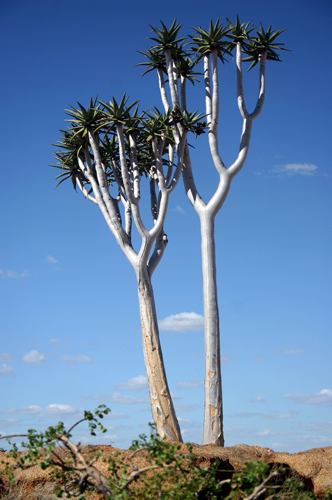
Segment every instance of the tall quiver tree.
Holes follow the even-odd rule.
[[[182,441],[180,431],[167,381],[160,343],[156,311],[151,277],[162,257],[167,243],[167,238],[163,228],[167,210],[169,197],[180,178],[187,133],[192,127],[195,131],[195,123],[200,117],[192,117],[191,123],[187,122],[187,126],[177,149],[177,164],[174,163],[174,154],[173,137],[174,119],[171,113],[163,115],[156,109],[138,116],[138,107],[131,116],[130,112],[135,104],[127,106],[127,100],[124,95],[119,105],[115,100],[105,103],[90,100],[89,106],[85,109],[80,103],[78,109],[72,107],[67,113],[70,117],[71,126],[65,131],[61,131],[62,138],[58,145],[60,149],[55,155],[59,165],[52,165],[66,171],[57,177],[59,183],[71,178],[75,190],[77,186],[88,200],[98,206],[111,232],[134,269],[137,282],[144,356],[153,417],[159,437]],[[142,176],[147,177],[150,185],[150,204],[153,221],[152,227],[148,230],[142,220],[140,212],[140,187]],[[135,251],[132,242],[132,220],[141,238],[140,250]],[[120,208],[121,203],[123,207],[121,216]]]
[[[224,27],[218,20],[213,26],[212,20],[208,31],[201,28],[194,28],[195,33],[191,37],[191,52],[183,49],[184,38],[171,43],[176,37],[181,26],[174,21],[169,31],[162,22],[162,29],[152,27],[156,37],[151,39],[158,43],[149,51],[145,51],[144,55],[148,57],[150,63],[143,63],[152,69],[154,63],[152,59],[158,57],[158,65],[154,65],[158,72],[159,85],[162,101],[166,111],[169,107],[166,95],[163,71],[167,73],[172,106],[181,114],[186,114],[186,78],[193,82],[194,68],[203,58],[204,66],[204,75],[206,123],[196,133],[203,133],[206,124],[208,133],[209,146],[214,165],[219,175],[219,183],[215,192],[209,201],[205,202],[198,192],[194,179],[188,145],[185,144],[183,176],[186,195],[200,218],[203,284],[205,349],[205,388],[203,444],[215,444],[224,447],[222,391],[220,350],[220,331],[216,276],[215,232],[215,217],[226,199],[232,180],[244,165],[248,152],[253,121],[259,116],[263,106],[265,95],[265,67],[267,59],[278,61],[280,60],[275,50],[284,48],[273,43],[282,31],[273,32],[271,27],[265,32],[261,24],[259,31],[255,28],[248,29],[250,23],[240,24],[238,17],[235,26],[228,20],[228,26]],[[236,50],[237,104],[243,120],[239,152],[233,164],[227,168],[221,159],[218,142],[219,102],[218,60],[224,63],[226,54],[230,54]],[[259,93],[256,105],[252,113],[247,112],[243,91],[242,58],[243,51],[247,56],[246,61],[253,61],[248,70],[259,64]],[[183,136],[183,130],[179,122],[176,138],[179,147]],[[255,29],[257,36],[252,37],[251,32]]]

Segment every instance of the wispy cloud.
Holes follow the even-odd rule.
[[[176,405],[175,409],[180,413],[185,412],[189,412],[194,411],[201,408],[201,405],[199,404],[193,404],[181,403],[177,405]]]
[[[159,326],[160,330],[177,332],[184,333],[188,331],[204,331],[204,320],[203,316],[193,312],[188,313],[184,312],[175,315],[171,315],[160,321],[159,322]]]
[[[178,394],[171,391],[171,396],[173,400],[177,400],[182,399],[180,395],[178,395]]]
[[[243,418],[245,419],[253,417],[260,417],[265,420],[282,420],[294,418],[294,416],[298,415],[298,412],[294,411],[292,411],[288,413],[282,413],[278,412],[267,414],[251,412],[243,412],[235,413],[228,415],[228,417],[235,418]]]
[[[203,381],[190,381],[186,382],[181,382],[177,383],[177,386],[181,388],[185,388],[188,389],[201,387],[204,385]]]
[[[47,255],[46,260],[51,263],[53,264],[57,264],[58,262],[58,260],[57,260],[53,257],[51,255]]]
[[[301,404],[306,404],[326,406],[332,406],[332,390],[328,389],[322,389],[319,393],[315,394],[293,394],[289,393],[282,396],[283,397],[291,400],[296,403]]]
[[[262,415],[262,418],[266,420],[282,420],[294,418],[294,416],[298,415],[298,412],[294,411],[292,411],[288,413],[282,413],[278,412],[272,413],[266,415]]]
[[[32,405],[27,407],[15,408],[10,409],[6,412],[7,414],[24,415],[29,415],[38,418],[54,418],[63,417],[80,418],[83,416],[84,410],[75,408],[67,404],[52,404],[44,408],[40,407],[36,405]]]
[[[197,421],[193,421],[189,419],[185,419],[181,417],[178,417],[178,420],[181,427],[181,431],[183,427],[186,428],[200,428],[202,427],[202,423]]]
[[[13,377],[14,373],[14,368],[4,363],[1,364],[0,372],[0,376],[9,377]]]
[[[91,359],[89,357],[82,355],[74,356],[65,355],[61,356],[61,358],[62,360],[71,365],[73,365],[77,363],[92,363]]]
[[[265,398],[261,396],[257,396],[250,400],[252,402],[265,402],[266,400]]]
[[[128,405],[137,404],[143,404],[150,403],[149,398],[143,397],[138,397],[123,395],[119,393],[114,393],[110,395],[103,394],[95,396],[84,395],[80,398],[83,400],[87,400],[100,401],[106,403],[110,402],[120,404],[130,404]]]
[[[229,414],[228,417],[233,418],[249,418],[257,416],[262,416],[262,414],[261,413],[247,412],[241,412],[237,413]]]
[[[221,365],[224,367],[228,366],[229,361],[233,360],[232,359],[232,358],[226,355],[222,356],[221,357]]]
[[[132,390],[136,391],[138,390],[147,389],[148,388],[147,377],[142,375],[133,378],[121,384],[114,384],[114,388],[117,390]]]
[[[12,357],[13,356],[9,353],[2,353],[4,354],[0,354],[0,362],[4,363],[5,362],[9,361]]]
[[[46,359],[46,357],[38,352],[37,350],[33,350],[28,353],[24,354],[24,355],[22,358],[23,361],[29,364],[39,364],[43,363]]]
[[[51,338],[49,342],[51,343],[55,343],[59,342],[59,339],[52,338],[52,340]]]
[[[178,205],[176,207],[172,209],[172,211],[176,211],[181,214],[185,214],[186,213],[182,207]]]
[[[313,422],[309,424],[300,424],[300,428],[307,431],[320,432],[318,433],[332,434],[332,421],[330,422]]]
[[[307,176],[313,176],[317,174],[318,167],[316,165],[308,163],[291,163],[293,164],[275,165],[269,172],[288,176],[298,175]]]
[[[20,274],[19,274],[16,272],[11,270],[5,271],[1,269],[0,270],[0,277],[4,278],[5,279],[15,279],[24,278],[28,276],[28,272],[29,271],[25,270]]]
[[[302,349],[300,350],[294,350],[296,349],[291,350],[281,349],[281,352],[285,354],[298,354],[306,352]]]

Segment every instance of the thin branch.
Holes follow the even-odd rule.
[[[259,81],[260,83],[259,94],[257,102],[255,109],[251,114],[250,117],[251,115],[252,120],[254,120],[258,117],[262,110],[265,98],[265,71],[267,55],[267,50],[264,50],[263,54],[261,55],[260,62]]]
[[[75,176],[76,182],[79,188],[85,197],[86,198],[93,203],[97,205],[98,205],[98,203],[95,197],[91,196],[86,188],[83,184],[82,181],[76,173]]]

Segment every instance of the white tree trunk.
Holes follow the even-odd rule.
[[[201,239],[202,261],[203,285],[205,336],[205,396],[204,415],[203,438],[202,444],[213,444],[224,447],[223,424],[222,387],[220,350],[219,317],[216,277],[215,242],[214,231],[214,215],[207,210],[204,210],[200,217],[201,225]]]
[[[155,423],[157,432],[161,439],[165,438],[168,439],[182,442],[181,431],[175,413],[171,396],[166,377],[163,358],[160,344],[158,324],[157,319],[153,291],[150,278],[145,266],[141,266],[137,272],[138,292],[142,335],[143,349],[151,402],[152,415]]]

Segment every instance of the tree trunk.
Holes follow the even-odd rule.
[[[138,291],[140,314],[144,357],[149,388],[152,413],[158,435],[163,438],[182,442],[181,431],[176,416],[166,377],[162,353],[160,343],[158,326],[153,291],[151,281],[145,266],[144,270],[140,269],[137,273]]]
[[[204,313],[205,331],[205,398],[204,411],[203,444],[213,444],[224,447],[223,426],[222,391],[220,349],[219,315],[217,294],[216,273],[215,245],[214,232],[214,215],[205,210],[200,216],[201,228],[201,237],[202,259]]]

